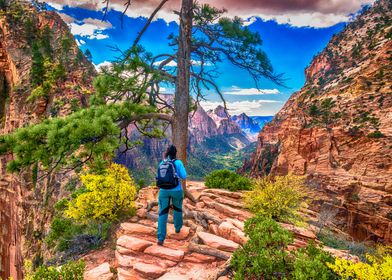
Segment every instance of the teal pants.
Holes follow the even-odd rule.
[[[173,216],[174,226],[176,231],[180,231],[183,224],[182,208],[183,200],[184,195],[182,190],[178,191],[161,190],[158,197],[159,211],[158,225],[157,236],[158,240],[162,241],[165,240],[167,229],[167,223],[170,206],[171,204],[173,207]]]

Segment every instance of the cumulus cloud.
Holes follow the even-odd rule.
[[[108,61],[104,61],[96,65],[94,64],[95,67],[98,72],[99,72],[103,69],[102,68],[108,67],[106,68],[110,68],[112,66],[112,62]]]
[[[278,0],[211,0],[200,0],[199,3],[208,3],[219,8],[227,8],[229,16],[236,15],[248,19],[245,24],[253,24],[255,16],[264,19],[270,19],[275,20],[279,23],[286,23],[295,26],[301,26],[324,27],[333,25],[339,22],[349,20],[348,15],[357,11],[364,5],[373,3],[376,0]],[[48,3],[57,8],[65,6],[74,6],[88,9],[101,10],[106,6],[101,0],[49,0]],[[127,14],[132,17],[144,16],[148,17],[161,0],[134,0],[131,7],[128,9]],[[168,2],[163,10],[159,12],[158,17],[170,21],[177,20],[177,16],[173,13],[173,10],[179,10],[180,0],[173,0]],[[111,0],[110,8],[119,11],[123,11],[124,7],[124,0]]]
[[[228,110],[231,115],[238,115],[242,113],[245,113],[250,116],[268,116],[275,115],[281,108],[283,104],[281,101],[271,100],[243,100],[245,101],[240,101],[226,102]],[[214,109],[220,105],[222,105],[222,102],[205,101],[200,103],[202,107],[206,110]]]
[[[103,31],[107,29],[112,28],[112,24],[109,22],[91,18],[87,18],[80,22],[76,21],[69,23],[70,28],[73,35],[76,35],[90,39],[90,40],[95,39],[99,40],[108,38],[109,36],[105,34],[102,34]]]
[[[240,95],[244,96],[257,95],[274,94],[278,94],[280,93],[278,89],[267,89],[247,88],[240,88],[235,86],[231,86],[233,87],[228,91],[224,91],[223,93],[227,95]]]

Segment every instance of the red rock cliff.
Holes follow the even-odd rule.
[[[91,78],[95,70],[79,50],[67,26],[56,13],[47,11],[37,12],[29,3],[22,1],[4,2],[9,5],[0,12],[0,134],[5,134],[29,123],[34,123],[51,116],[67,114],[76,107],[86,106],[86,93],[91,90]],[[31,171],[27,171],[11,175],[6,172],[6,164],[11,159],[11,155],[0,157],[0,278],[5,279],[22,279],[22,266],[24,258],[36,259],[42,257],[45,252],[43,234],[47,228],[52,215],[53,204],[63,193],[62,183],[66,182],[67,178],[57,175],[53,175],[34,184]],[[51,90],[45,95],[29,101],[34,86],[31,81],[32,57],[32,43],[41,37],[45,29],[50,30],[47,38],[52,50],[52,61],[64,64],[64,76],[53,84]],[[64,46],[66,39],[69,43],[66,51]]]
[[[319,199],[313,205],[317,210],[323,202],[329,202],[339,209],[339,214],[335,223],[359,240],[372,240],[392,243],[392,80],[391,1],[383,0],[377,2],[341,32],[333,37],[325,49],[317,56],[306,70],[306,84],[300,91],[293,94],[271,123],[267,124],[259,134],[257,149],[242,171],[250,171],[253,176],[286,174],[290,172],[307,175],[309,183]]]

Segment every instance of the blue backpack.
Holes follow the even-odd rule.
[[[175,159],[173,160],[167,159],[169,160],[164,160],[159,166],[157,171],[156,184],[159,188],[164,189],[172,189],[179,185],[179,179],[176,171],[175,164]]]

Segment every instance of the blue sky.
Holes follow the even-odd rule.
[[[324,48],[332,36],[340,31],[358,7],[356,6],[349,12],[342,12],[341,16],[327,14],[322,16],[318,16],[319,11],[309,12],[298,13],[290,17],[291,10],[285,12],[288,16],[276,16],[272,18],[263,12],[263,15],[247,11],[246,23],[252,31],[259,32],[263,40],[262,48],[269,56],[276,73],[284,73],[286,88],[280,87],[269,81],[263,79],[259,86],[262,91],[257,91],[253,80],[246,72],[233,66],[228,61],[223,61],[219,66],[219,76],[216,82],[224,93],[231,114],[237,114],[244,112],[250,115],[273,115],[281,108],[292,93],[300,89],[305,82],[304,71],[314,56]],[[111,9],[103,22],[103,14],[100,9],[77,5],[71,2],[58,2],[48,3],[59,12],[62,17],[69,25],[82,51],[91,50],[94,65],[104,65],[115,59],[119,55],[110,48],[116,46],[125,51],[132,44],[133,40],[146,21],[146,17],[138,17],[138,11],[133,11],[123,17],[123,27],[121,27],[121,9]],[[140,42],[147,50],[155,54],[172,52],[172,48],[168,46],[167,37],[178,30],[178,24],[167,17],[163,17],[154,21]],[[207,94],[208,101],[203,103],[203,107],[209,109],[219,105],[220,101],[216,94]],[[143,9],[140,5],[140,15],[143,15]],[[243,14],[246,10],[238,12]]]

